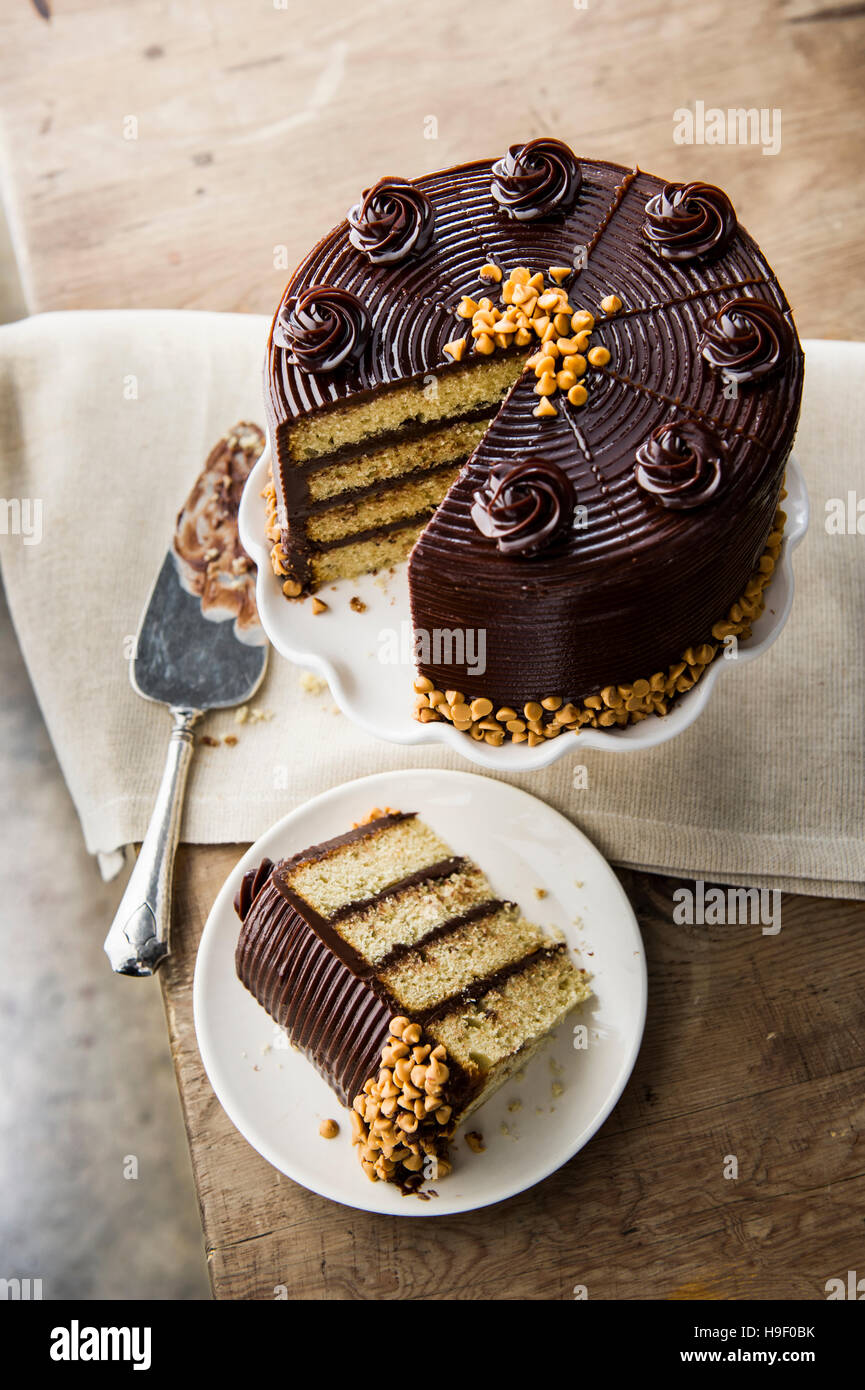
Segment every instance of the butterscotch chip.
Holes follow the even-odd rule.
[[[588,395],[586,388],[580,384],[576,384],[570,388],[567,394],[567,398],[570,404],[577,407],[582,406],[586,402]]]
[[[543,398],[531,413],[537,418],[553,417],[558,415],[558,411],[548,398]]]
[[[551,712],[559,709],[562,704],[562,698],[558,696],[551,696],[543,699],[541,702],[543,709]]]
[[[567,266],[565,267],[557,266],[555,267],[549,267],[549,274],[556,284],[561,285],[574,274],[573,267]]]
[[[551,372],[543,372],[540,376],[534,389],[536,394],[545,397],[554,394],[557,388],[555,375]]]
[[[483,333],[477,337],[475,344],[475,350],[483,355],[488,355],[494,352],[495,344],[493,338],[485,333]]]
[[[334,1139],[339,1133],[339,1124],[331,1118],[327,1118],[320,1123],[319,1128],[319,1134],[326,1139]],[[354,1112],[352,1112],[354,1118],[359,1118],[354,1116]]]
[[[526,719],[530,721],[536,721],[541,719],[543,714],[543,708],[541,704],[536,702],[527,702],[524,706],[523,712]]]
[[[282,592],[288,597],[296,597],[300,595],[302,591],[302,585],[297,579],[287,579],[282,586]]]
[[[461,300],[456,310],[456,315],[464,319],[471,319],[478,309],[479,305],[474,299],[469,296],[464,296]]]
[[[313,597],[311,607],[314,615],[319,615],[329,610],[329,605],[317,597]]]
[[[463,337],[444,344],[443,352],[449,355],[454,361],[461,361],[465,353],[467,342],[466,338]]]
[[[604,297],[601,301],[600,307],[606,315],[611,316],[618,312],[622,307],[622,301],[615,293]]]
[[[485,263],[479,272],[479,278],[483,281],[493,283],[501,282],[503,273],[500,267],[492,263]]]
[[[599,345],[589,350],[587,355],[589,363],[594,366],[602,366],[609,363],[611,354],[607,348]]]
[[[587,362],[586,357],[578,353],[573,354],[565,354],[562,358],[560,365],[561,370],[572,372],[576,378],[584,374],[587,368]]]
[[[493,706],[491,701],[484,697],[480,697],[473,700],[470,707],[470,711],[472,719],[480,719],[491,713]]]

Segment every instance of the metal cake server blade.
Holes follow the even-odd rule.
[[[202,616],[200,599],[183,587],[173,551],[167,553],[143,616],[130,672],[133,687],[140,696],[167,705],[173,722],[164,771],[146,836],[103,948],[115,972],[139,976],[153,975],[168,952],[173,869],[188,770],[193,752],[193,728],[207,711],[239,705],[252,697],[264,677],[269,649],[260,627],[239,639],[232,621],[215,621]]]

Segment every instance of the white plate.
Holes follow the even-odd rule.
[[[577,1153],[610,1114],[631,1074],[641,1041],[646,1009],[646,966],[639,929],[625,893],[608,864],[583,834],[561,815],[523,790],[469,773],[432,770],[378,774],[331,789],[290,814],[259,839],[230,874],[211,911],[199,947],[194,980],[194,1018],[200,1052],[213,1089],[233,1123],[253,1147],[282,1172],[309,1189],[346,1205],[380,1213],[424,1217],[467,1211],[508,1198],[543,1179]],[[285,1046],[284,1036],[236,977],[233,957],[240,926],[231,904],[244,872],[266,855],[275,860],[342,832],[377,805],[416,811],[460,853],[473,857],[487,873],[498,895],[519,902],[529,918],[564,931],[577,963],[591,971],[594,996],[569,1019],[529,1064],[522,1079],[513,1079],[472,1116],[469,1128],[482,1131],[487,1152],[472,1154],[459,1131],[453,1145],[454,1171],[434,1186],[437,1196],[428,1201],[403,1195],[391,1184],[368,1182],[350,1142],[349,1114],[302,1054]],[[320,1121],[329,1116],[341,1123],[338,1138],[328,1141],[318,1135]],[[576,1048],[574,1026],[587,1028],[588,1046]],[[539,901],[534,889],[543,887],[549,895]]]
[[[412,717],[414,665],[411,659],[411,628],[406,563],[396,566],[393,574],[339,581],[321,592],[332,608],[326,616],[314,616],[310,603],[287,602],[271,569],[265,530],[265,505],[260,495],[267,482],[270,446],[249,475],[240,505],[239,526],[241,541],[258,568],[256,595],[261,622],[274,648],[284,657],[324,676],[341,711],[367,732],[385,740],[403,744],[444,743],[471,762],[496,771],[526,771],[544,767],[581,746],[616,752],[640,751],[669,740],[691,725],[703,711],[722,672],[756,659],[772,644],[785,624],[793,600],[792,550],[804,535],[808,524],[808,497],[799,465],[792,459],[787,463],[787,519],[780,559],[768,591],[769,601],[750,638],[738,645],[738,661],[717,659],[694,687],[674,702],[670,713],[615,730],[583,729],[577,739],[568,733],[534,747],[506,742],[499,749],[475,740],[444,722],[419,723]],[[399,665],[380,659],[402,640],[409,647]],[[352,595],[362,598],[367,610],[359,614],[348,607]]]

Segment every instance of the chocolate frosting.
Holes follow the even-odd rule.
[[[574,492],[572,482],[557,464],[540,459],[511,464],[501,464],[493,468],[481,488],[475,492],[471,516],[480,534],[495,540],[500,552],[511,555],[533,555],[571,528],[574,516]]]
[[[419,256],[428,248],[433,236],[435,217],[433,206],[426,194],[407,180],[389,177],[380,180],[370,189],[364,191],[362,201],[350,209],[348,214],[349,238],[352,245],[365,253],[371,263],[384,265],[399,263],[412,255]]]
[[[735,298],[727,301],[704,323],[700,347],[704,359],[728,378],[739,383],[756,381],[775,372],[787,362],[793,349],[794,337],[789,321],[775,305],[748,298]]]
[[[289,300],[281,311],[274,331],[277,343],[290,350],[297,365],[306,372],[333,372],[344,363],[361,357],[371,330],[370,316],[363,302],[350,291],[327,284],[318,284],[305,289],[300,295]]]
[[[545,218],[557,213],[567,213],[575,204],[581,185],[580,164],[568,146],[556,139],[539,138],[522,145],[511,145],[505,155],[492,165],[491,196],[508,217],[521,221]]]
[[[535,376],[522,377],[415,546],[408,568],[414,626],[427,631],[463,628],[486,631],[486,671],[456,665],[421,671],[442,686],[507,704],[554,695],[576,700],[608,684],[635,680],[677,660],[689,644],[702,642],[741,593],[769,535],[799,411],[803,361],[785,297],[761,251],[739,223],[723,251],[687,262],[669,261],[655,252],[643,234],[647,202],[663,190],[665,182],[642,171],[583,159],[580,197],[564,216],[523,222],[503,216],[490,196],[492,165],[489,159],[417,179],[436,210],[436,235],[427,253],[400,266],[375,266],[350,243],[348,222],[342,222],[315,247],[292,278],[283,302],[321,281],[344,285],[368,305],[373,328],[363,357],[327,374],[303,372],[271,335],[265,381],[278,498],[283,503],[302,475],[288,443],[294,419],[410,381],[422,386],[429,373],[472,371],[475,357],[454,364],[442,348],[463,330],[454,310],[464,294],[477,299],[492,292],[477,276],[484,262],[539,271],[573,263],[575,247],[589,247],[588,259],[567,284],[571,303],[596,311],[602,297],[615,292],[625,306],[614,318],[598,319],[591,340],[612,353],[608,366],[587,371],[588,402],[576,410],[558,395],[559,414],[544,421],[533,416]],[[556,464],[570,480],[588,521],[531,557],[505,554],[479,532],[471,511],[493,468],[539,458]],[[636,482],[635,454],[657,427],[672,419],[699,421],[724,441],[724,484],[708,506],[687,510],[664,507]],[[750,313],[765,308],[789,326],[791,352],[772,375],[731,397],[723,378],[700,351],[703,322],[734,298],[745,298]]]
[[[255,899],[269,878],[274,866],[273,861],[265,857],[256,868],[248,870],[243,875],[240,886],[233,901],[234,908],[241,921],[244,921]]]
[[[682,262],[723,250],[734,234],[737,224],[736,214],[726,193],[712,185],[701,182],[693,182],[686,184],[668,184],[646,203],[646,220],[642,229],[643,234],[658,253],[666,260]]]
[[[703,504],[715,496],[722,483],[722,460],[725,445],[718,435],[697,420],[681,419],[666,422],[655,429],[636,453],[635,477],[639,486],[656,498],[665,507],[676,509],[689,509]]]

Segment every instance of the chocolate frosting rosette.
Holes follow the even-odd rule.
[[[499,550],[506,555],[532,555],[545,548],[570,529],[574,518],[574,492],[571,482],[562,469],[552,462],[537,459],[513,465],[502,464],[492,469],[483,487],[475,492],[472,519],[481,534],[496,541]]]
[[[371,189],[365,190],[361,201],[348,211],[349,240],[355,248],[365,253],[373,265],[396,264],[413,255],[420,255],[428,248],[434,232],[435,218],[432,203],[426,195],[407,180],[387,176],[378,181]]]
[[[559,140],[540,138],[521,145],[511,145],[506,155],[493,164],[492,197],[507,216],[520,221],[531,220],[569,211],[574,205],[581,186],[581,171],[579,163],[570,148]]]
[[[332,372],[344,363],[360,359],[371,332],[371,320],[365,305],[350,291],[326,284],[315,284],[288,301],[278,315],[274,329],[274,343],[290,350],[298,366],[306,372]]]

